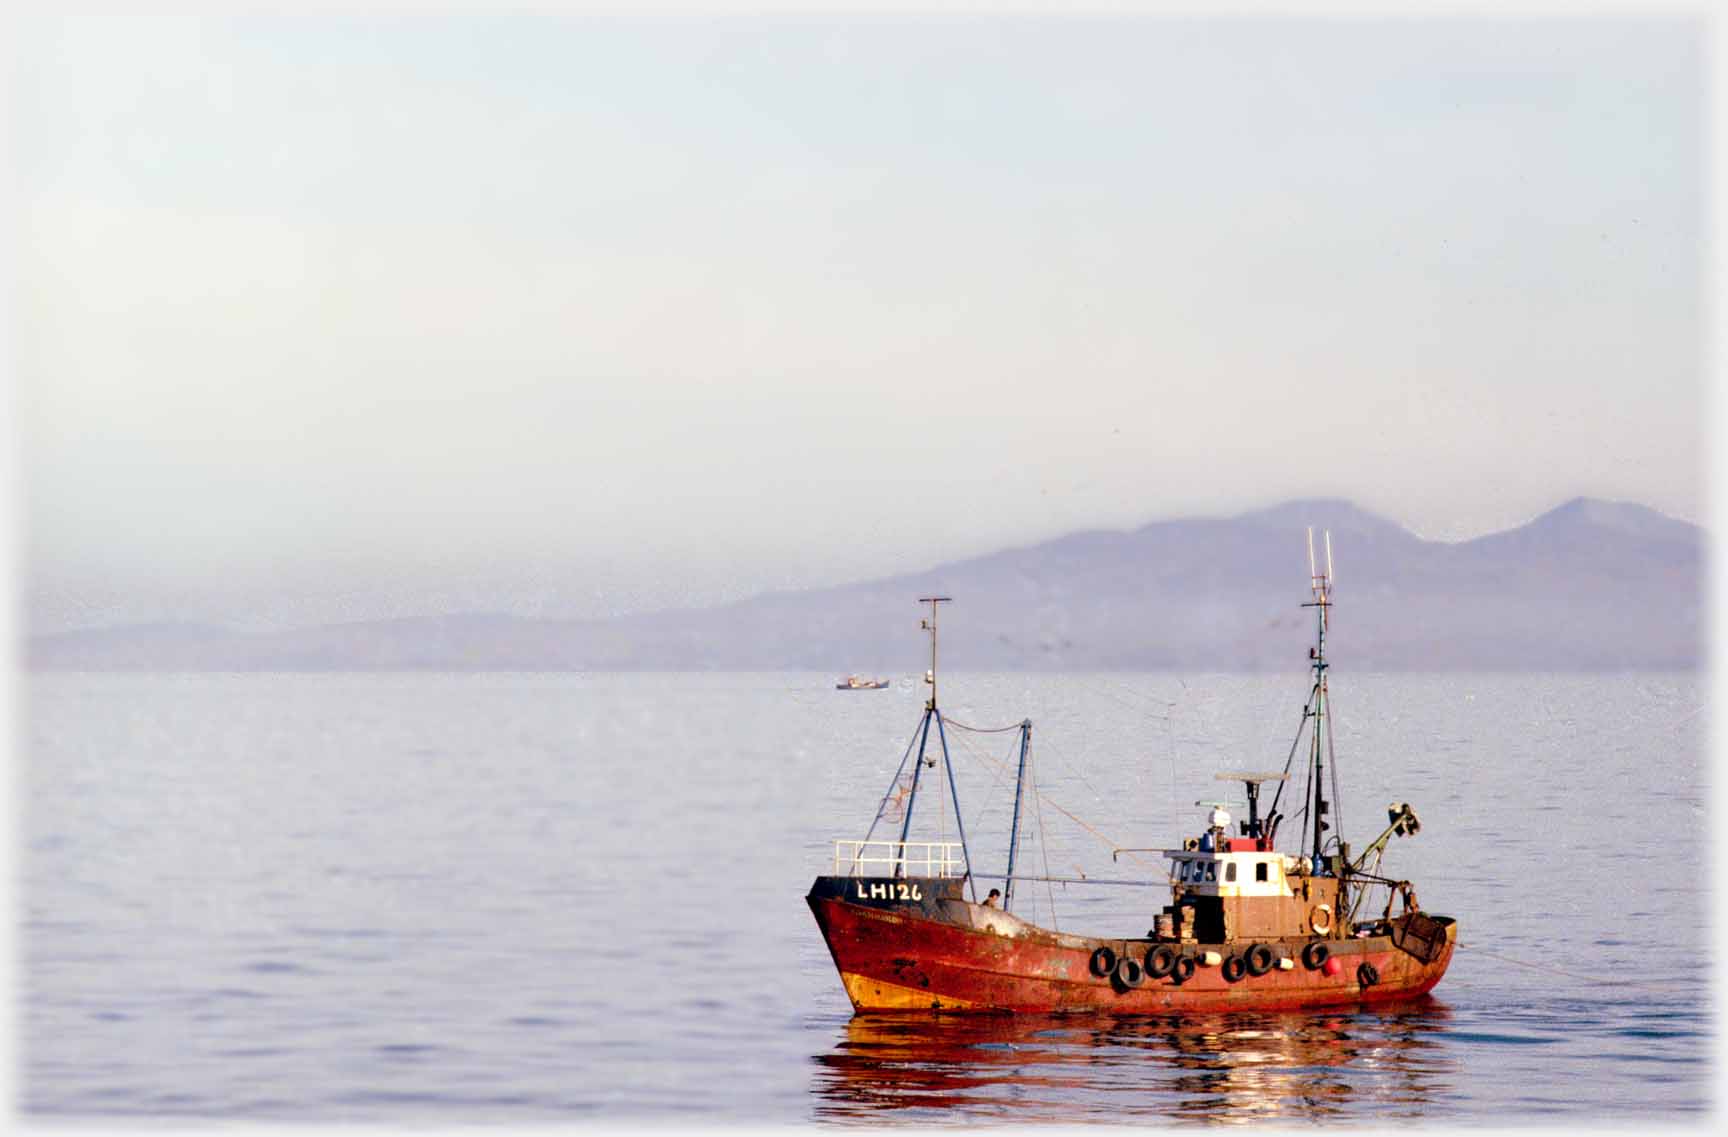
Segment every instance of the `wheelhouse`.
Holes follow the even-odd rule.
[[[1295,859],[1274,851],[1216,854],[1182,850],[1167,850],[1164,855],[1171,861],[1169,878],[1171,884],[1193,894],[1224,897],[1287,897],[1294,894],[1289,879],[1296,869]]]

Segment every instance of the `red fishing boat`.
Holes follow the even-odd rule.
[[[816,878],[807,898],[856,1011],[940,1011],[1168,1013],[1292,1009],[1393,1001],[1425,994],[1442,979],[1454,950],[1457,922],[1419,909],[1411,882],[1380,875],[1381,859],[1392,837],[1414,835],[1420,823],[1407,803],[1389,807],[1387,828],[1358,855],[1327,831],[1337,786],[1328,697],[1326,637],[1332,578],[1329,533],[1323,573],[1316,566],[1310,533],[1310,577],[1318,634],[1309,655],[1313,678],[1300,730],[1282,771],[1218,773],[1244,786],[1248,816],[1232,828],[1228,802],[1209,801],[1205,827],[1168,849],[1115,852],[1159,852],[1171,865],[1165,881],[1099,880],[1019,874],[1015,871],[1032,723],[1019,723],[1019,766],[1005,873],[975,872],[966,844],[947,743],[947,721],[937,706],[935,613],[946,597],[929,597],[930,696],[913,738],[917,756],[908,776],[911,743],[863,841],[837,841],[833,872]],[[1014,886],[1031,882],[1168,886],[1170,897],[1144,936],[1095,937],[1042,928],[1012,914]],[[934,734],[959,830],[958,842],[908,841],[923,770],[937,767],[930,743]],[[1297,852],[1276,847],[1286,792],[1305,737],[1304,789],[1287,807],[1302,819]],[[904,812],[898,839],[873,840],[892,802]],[[981,902],[979,880],[1002,880]],[[1267,786],[1277,787],[1262,816],[1260,796]]]

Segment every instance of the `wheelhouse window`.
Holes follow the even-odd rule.
[[[1256,868],[1255,879],[1259,882],[1266,882],[1269,878],[1268,871],[1269,867],[1267,863],[1263,861],[1257,863],[1255,867]]]
[[[1236,863],[1232,862],[1226,865],[1225,882],[1234,882],[1237,878],[1237,867]]]

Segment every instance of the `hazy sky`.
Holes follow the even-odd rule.
[[[886,574],[1074,530],[1252,508],[1302,495],[1344,495],[1427,536],[1454,539],[1512,525],[1577,494],[1633,500],[1703,520],[1703,26],[1680,20],[851,18],[607,19],[566,14],[403,16],[322,13],[195,20],[35,14],[17,23],[14,116],[19,446],[29,597],[42,627],[168,615],[273,625],[468,607],[576,616],[691,603]]]

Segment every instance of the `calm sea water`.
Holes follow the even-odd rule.
[[[334,1121],[943,1123],[1225,1120],[1583,1124],[1702,1120],[1712,1103],[1705,683],[1698,677],[1352,676],[1334,677],[1344,830],[1359,846],[1381,830],[1389,801],[1415,804],[1425,828],[1391,847],[1386,868],[1416,880],[1424,907],[1460,919],[1462,947],[1434,998],[1388,1011],[1201,1018],[854,1018],[802,897],[840,837],[862,837],[921,714],[922,691],[907,680],[884,692],[836,693],[829,675],[31,676],[26,682],[19,1016],[20,1106],[35,1117],[207,1117]],[[1023,864],[1058,875],[1143,879],[1162,870],[1109,846],[1162,846],[1198,829],[1216,770],[1282,768],[1307,690],[1304,674],[1276,677],[947,675],[942,692],[948,716],[980,728],[1033,719],[1037,785]],[[999,872],[1006,855],[1013,736],[954,732],[949,738],[975,867]],[[1142,933],[1167,893],[1132,886],[1026,890],[1016,911],[1072,931]],[[923,795],[916,831],[953,837],[952,804]]]

